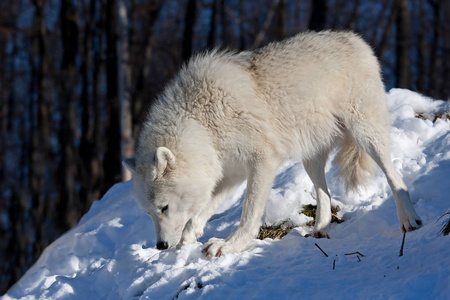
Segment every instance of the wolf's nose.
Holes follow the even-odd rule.
[[[168,243],[166,242],[158,242],[156,246],[158,248],[156,249],[163,250],[168,248]]]

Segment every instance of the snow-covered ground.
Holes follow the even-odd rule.
[[[100,200],[95,202],[79,224],[48,247],[38,261],[2,299],[223,299],[360,299],[364,298],[387,299],[450,299],[450,236],[438,236],[443,220],[437,221],[450,207],[450,121],[446,119],[433,120],[437,113],[450,112],[450,103],[434,101],[407,90],[394,89],[389,92],[388,99],[393,124],[391,132],[393,161],[408,185],[416,208],[425,223],[421,229],[407,234],[403,256],[398,256],[403,235],[399,227],[392,194],[380,170],[369,187],[357,194],[345,195],[342,186],[335,176],[336,169],[329,163],[327,174],[334,205],[339,205],[344,223],[331,225],[331,239],[303,238],[311,229],[303,225],[293,230],[282,240],[255,240],[255,247],[247,252],[207,260],[201,252],[201,245],[211,237],[225,238],[237,227],[240,216],[244,186],[226,202],[208,224],[203,237],[196,244],[183,246],[180,250],[158,251],[155,247],[155,235],[151,220],[130,197],[130,182],[117,184]],[[301,164],[290,162],[281,168],[268,202],[263,222],[270,224],[279,223],[286,220],[302,225],[308,222],[310,218],[298,213],[305,204],[315,204],[313,187]],[[327,253],[328,258],[316,247],[315,242]],[[358,251],[364,255],[344,255]],[[415,118],[417,112],[427,119]]]

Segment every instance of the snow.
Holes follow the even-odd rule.
[[[407,90],[392,89],[387,96],[393,122],[391,133],[393,162],[408,184],[417,211],[424,221],[423,228],[406,235],[404,255],[400,257],[399,252],[403,235],[399,227],[392,195],[383,174],[379,170],[371,184],[358,193],[346,195],[336,175],[336,169],[329,163],[327,167],[327,177],[334,204],[341,207],[339,214],[346,222],[332,225],[330,231],[331,239],[303,238],[312,229],[304,225],[311,219],[299,213],[305,204],[315,204],[313,187],[301,164],[289,161],[281,168],[268,202],[263,220],[267,224],[275,224],[287,221],[301,226],[293,230],[282,240],[255,240],[253,249],[240,254],[229,254],[218,258],[206,259],[201,252],[201,245],[212,237],[225,238],[238,226],[245,185],[220,208],[207,225],[204,236],[194,245],[184,245],[181,249],[160,251],[155,248],[155,235],[151,220],[130,197],[131,182],[117,184],[99,201],[94,202],[90,210],[75,227],[46,248],[39,260],[32,267],[1,299],[271,299],[278,297],[284,299],[312,298],[323,299],[373,298],[378,299],[446,299],[450,298],[450,273],[449,236],[438,236],[443,220],[437,221],[450,207],[450,121],[445,118],[434,120],[434,115],[450,112],[450,103],[432,100]],[[426,120],[414,117],[419,112]],[[327,253],[328,258],[320,251],[316,244]],[[347,255],[356,251],[364,255]]]

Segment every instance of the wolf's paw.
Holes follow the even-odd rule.
[[[193,231],[184,231],[181,239],[179,245],[186,244],[192,244],[196,242],[199,237],[204,233],[202,232],[196,232],[192,230]]]
[[[326,230],[317,231],[315,230],[311,233],[304,236],[307,237],[322,238],[326,238],[330,239],[330,236]]]
[[[192,244],[196,242],[196,239],[186,239],[186,237],[182,237],[179,242],[176,246],[176,248],[177,250],[181,248],[184,244]]]
[[[222,240],[224,239],[211,238],[204,246],[202,251],[207,258],[218,257],[226,254],[233,253],[239,253],[247,249],[249,243],[245,240],[235,240],[231,239]]]
[[[415,210],[415,209],[411,200],[408,191],[402,190],[398,192],[398,199],[396,199],[397,213],[400,226],[403,232],[408,232],[413,231],[421,227],[423,223],[420,217]]]
[[[179,245],[184,244],[191,244],[196,242],[198,238],[202,236],[203,234],[203,226],[201,226],[194,224],[191,219],[191,221],[189,221],[184,230],[180,241]]]
[[[183,235],[176,247],[176,249],[180,249],[182,245],[187,244],[193,244],[197,241],[197,237],[195,234],[190,235],[190,234],[185,235],[184,233]],[[198,236],[199,238],[201,235]]]
[[[406,218],[401,218],[403,219],[399,220],[400,224],[400,226],[403,232],[410,232],[415,230],[421,227],[422,225],[423,224],[421,219],[417,215],[415,216],[410,216]]]
[[[221,255],[225,254],[222,249],[226,242],[223,239],[211,238],[204,246],[202,251],[205,255],[207,258],[218,257],[223,256]]]
[[[421,227],[423,223],[421,219],[417,213],[415,212],[414,208],[411,204],[410,206],[404,207],[398,209],[398,217],[400,225],[400,229],[401,228],[403,232],[410,232],[415,230]]]

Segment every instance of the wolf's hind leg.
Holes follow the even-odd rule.
[[[389,132],[387,129],[376,126],[381,122],[368,118],[361,118],[365,120],[358,122],[359,126],[349,127],[353,138],[356,144],[369,154],[382,170],[386,176],[389,185],[392,190],[397,209],[397,213],[400,225],[403,232],[412,231],[418,228],[422,225],[421,219],[415,210],[407,187],[401,176],[396,170],[391,162]]]
[[[400,225],[403,232],[412,231],[422,226],[422,220],[416,212],[412,203],[408,189],[401,176],[395,169],[390,159],[389,148],[382,145],[377,144],[370,146],[369,154],[380,167],[385,174],[388,182],[392,190],[397,209],[397,213]]]
[[[331,221],[331,198],[327,186],[325,175],[325,167],[328,157],[329,151],[324,151],[320,153],[314,158],[304,161],[303,162],[306,171],[313,183],[315,188],[317,200],[317,206],[315,224],[313,232],[311,235],[317,238],[330,238],[327,230],[329,225]]]

